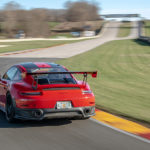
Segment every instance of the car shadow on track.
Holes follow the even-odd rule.
[[[4,113],[0,111],[0,128],[21,128],[34,127],[49,126],[60,126],[68,124],[71,124],[72,122],[71,120],[67,119],[47,119],[40,121],[29,121],[17,120],[13,123],[8,123],[5,117],[5,114]]]

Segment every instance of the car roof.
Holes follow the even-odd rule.
[[[63,66],[61,66],[58,64],[57,64],[50,62],[27,62],[18,64],[20,66],[26,69],[26,70],[34,68],[50,68],[61,67]]]

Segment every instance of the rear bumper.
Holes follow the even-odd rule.
[[[74,117],[85,118],[90,117],[95,115],[95,107],[93,106],[91,107],[79,107],[68,109],[22,109],[16,108],[15,115],[16,113],[15,118],[27,120],[43,120],[45,118],[74,118]]]

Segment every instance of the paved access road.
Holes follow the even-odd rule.
[[[0,149],[5,150],[149,150],[150,144],[146,143],[134,138],[109,128],[96,123],[91,120],[69,120],[65,119],[57,120],[46,120],[38,122],[34,121],[19,121],[14,124],[10,124],[6,121],[4,113],[0,112]],[[0,72],[3,72],[13,64],[21,62],[36,61],[55,61],[55,58],[51,59],[47,58],[48,59],[13,58],[0,58]]]
[[[110,23],[106,23],[103,29],[101,34],[96,38],[89,40],[82,41],[70,44],[67,44],[59,46],[53,47],[31,52],[22,53],[18,54],[14,54],[6,56],[0,56],[1,57],[6,57],[27,58],[34,58],[36,55],[36,58],[66,58],[71,57],[78,54],[83,53],[103,44],[109,41],[115,40],[132,39],[136,38],[137,36],[138,31],[137,22],[133,22],[133,27],[129,36],[124,38],[117,38],[118,28],[120,26],[121,22],[108,22]]]
[[[120,24],[120,22],[111,22],[105,26],[104,29],[103,35],[102,35],[98,38],[95,39],[82,41],[70,44],[66,44],[61,46],[51,47],[53,48],[47,48],[43,50],[39,51],[30,52],[22,54],[18,54],[6,56],[7,57],[15,57],[19,58],[21,57],[32,58],[36,56],[36,57],[41,58],[66,58],[82,53],[92,49],[100,45],[105,43],[106,42],[116,39],[117,31],[118,33],[118,28]]]

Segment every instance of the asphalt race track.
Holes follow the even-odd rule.
[[[140,140],[125,134],[116,131],[112,129],[99,124],[91,120],[76,120],[60,119],[54,120],[32,121],[18,121],[14,124],[10,124],[6,121],[4,113],[0,112],[0,150],[82,150],[139,150],[150,150],[150,144],[144,142]],[[13,64],[21,62],[34,61],[53,61],[57,60],[55,58],[51,59],[49,58],[45,59],[41,59],[15,58],[0,58],[0,72],[4,72],[7,69]]]

